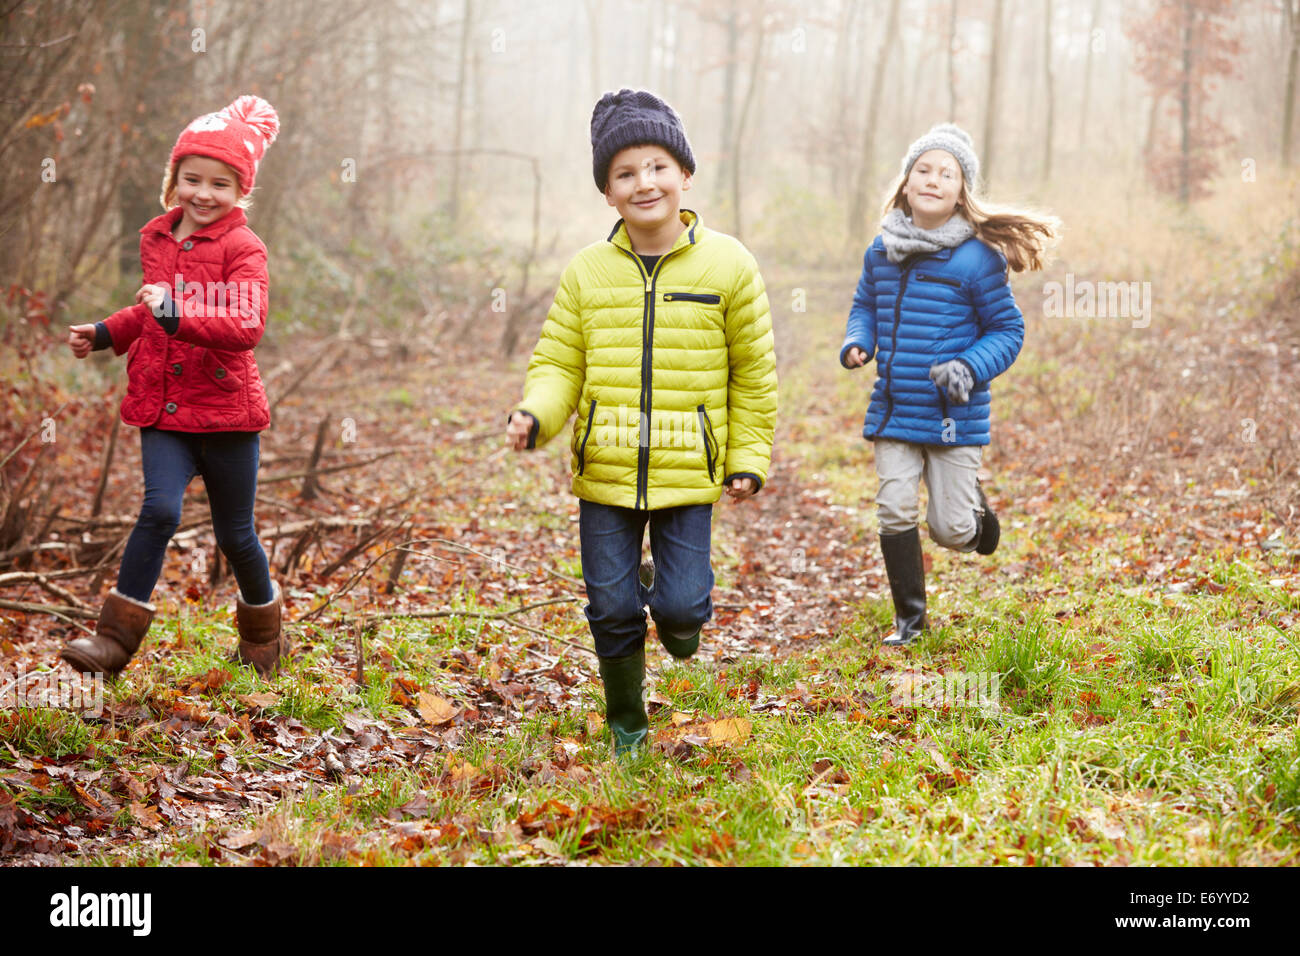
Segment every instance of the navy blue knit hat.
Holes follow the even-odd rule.
[[[650,92],[641,90],[636,91],[624,88],[617,93],[606,93],[594,107],[591,123],[591,139],[593,151],[593,173],[598,190],[605,192],[610,164],[619,151],[630,146],[649,144],[659,145],[667,149],[684,169],[692,175],[695,171],[695,160],[680,118],[668,104]]]

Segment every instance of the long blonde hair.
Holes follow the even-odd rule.
[[[957,208],[972,225],[976,237],[1002,254],[1012,272],[1036,271],[1042,268],[1050,248],[1060,234],[1061,221],[1049,214],[1014,208],[983,206],[976,202],[964,175]],[[912,217],[912,210],[904,194],[908,173],[902,173],[890,188],[881,215],[887,215],[893,208],[900,208],[906,216]]]

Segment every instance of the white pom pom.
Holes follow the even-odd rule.
[[[245,94],[239,97],[224,109],[222,113],[247,125],[261,134],[267,147],[275,141],[280,128],[278,116],[272,105],[260,97]]]

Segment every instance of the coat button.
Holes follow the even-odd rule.
[[[193,247],[193,241],[187,240],[182,244],[182,248],[187,251],[191,250]]]
[[[175,402],[168,402],[165,406],[165,411],[169,413],[175,413],[178,407]]]
[[[178,362],[179,363],[173,363],[172,368],[172,373],[178,375],[182,374],[182,364]]]
[[[224,378],[226,374],[226,370],[222,367],[218,367],[214,372],[214,376],[219,379]]]

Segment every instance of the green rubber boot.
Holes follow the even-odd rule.
[[[632,654],[617,658],[599,658],[599,669],[606,696],[606,720],[613,738],[616,758],[630,755],[643,745],[648,735],[648,721],[644,700],[645,659],[643,648]]]
[[[700,641],[701,631],[697,630],[691,635],[684,637],[673,635],[656,626],[656,633],[660,642],[667,652],[675,658],[681,660],[688,659],[694,655],[698,649]]]

